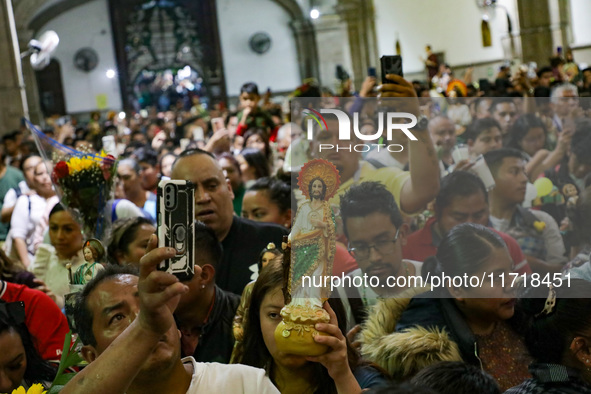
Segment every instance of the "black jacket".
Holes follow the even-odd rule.
[[[234,340],[232,326],[235,313],[240,301],[240,297],[232,293],[223,290],[215,285],[215,298],[213,308],[207,323],[203,326],[200,339],[193,355],[197,362],[211,362],[228,363],[234,346]]]
[[[254,264],[257,264],[261,251],[271,242],[275,243],[276,247],[280,248],[283,236],[289,234],[286,228],[273,224],[256,222],[238,217],[234,216],[230,231],[226,237],[222,242],[223,250],[223,255],[221,263],[216,268],[216,283],[220,288],[238,295],[242,294],[245,285],[251,281],[251,276],[253,273],[248,267]]]

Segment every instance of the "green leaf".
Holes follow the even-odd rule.
[[[65,386],[75,375],[76,377],[76,373],[66,373],[68,374],[63,374],[58,377],[54,380],[54,384],[60,386]]]
[[[84,361],[78,353],[76,349],[79,347],[80,341],[79,336],[72,346],[71,343],[72,335],[69,331],[65,337],[62,355],[56,376],[48,393],[49,394],[57,393],[65,385],[77,374],[73,373],[68,373],[64,374],[65,370],[71,367],[79,365]],[[55,387],[57,391],[53,391]]]
[[[68,332],[65,337],[64,344],[60,361],[57,374],[56,373],[56,378],[67,368],[65,365],[67,357],[70,351],[70,348],[72,336],[71,332]]]
[[[57,394],[62,390],[64,386],[62,385],[51,385],[53,386],[49,389],[47,394]]]

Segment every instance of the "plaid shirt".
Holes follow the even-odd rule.
[[[504,394],[591,394],[591,386],[582,380],[578,371],[556,364],[534,364],[530,364],[529,371],[534,377],[525,381],[521,384],[506,391]]]

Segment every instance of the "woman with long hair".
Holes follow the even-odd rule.
[[[548,134],[546,126],[542,120],[533,114],[523,114],[515,122],[507,135],[506,147],[517,149],[527,154],[529,158],[533,158],[537,152],[543,149],[547,149],[548,142],[547,139]]]
[[[236,158],[240,166],[243,181],[247,189],[249,187],[258,179],[264,177],[269,177],[271,174],[269,164],[262,152],[260,150],[253,148],[244,148]]]
[[[372,367],[360,365],[359,355],[349,345],[343,331],[344,313],[342,305],[338,299],[332,299],[324,306],[331,317],[330,323],[317,325],[317,329],[330,335],[326,336],[316,335],[315,341],[329,346],[330,350],[325,355],[314,357],[307,357],[283,353],[277,349],[274,332],[281,319],[280,311],[285,304],[282,291],[283,283],[283,268],[281,262],[273,260],[262,270],[253,288],[244,331],[244,347],[243,356],[239,363],[265,369],[270,378],[282,393],[320,393],[324,394],[339,393],[360,393],[362,388],[374,387],[385,382],[382,374]],[[337,314],[343,318],[337,320]]]
[[[49,232],[50,244],[41,244],[38,249],[33,263],[30,269],[40,280],[44,281],[55,297],[56,302],[60,308],[64,306],[64,296],[70,292],[69,274],[66,266],[69,264],[73,273],[84,263],[84,258],[82,253],[83,239],[80,226],[76,221],[68,210],[60,203],[54,206],[49,215]]]
[[[269,163],[271,163],[273,156],[269,141],[269,135],[267,131],[262,128],[250,128],[245,132],[244,137],[244,148],[252,148],[257,149],[263,153]]]
[[[35,348],[32,338],[24,322],[25,312],[23,302],[7,303],[0,301],[0,377],[0,392],[9,393],[21,386],[27,388],[35,383],[40,383],[46,386],[55,378],[56,369],[41,357]]]
[[[52,164],[41,161],[36,165],[34,171],[32,188],[37,193],[29,195],[22,194],[18,199],[11,220],[11,227],[9,232],[9,236],[12,241],[9,256],[18,259],[24,266],[28,268],[33,260],[38,247],[42,243],[44,231],[47,227],[49,212],[59,200],[54,189],[47,168]]]

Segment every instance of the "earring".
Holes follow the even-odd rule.
[[[203,283],[201,287],[203,290],[205,287],[205,286]]]

